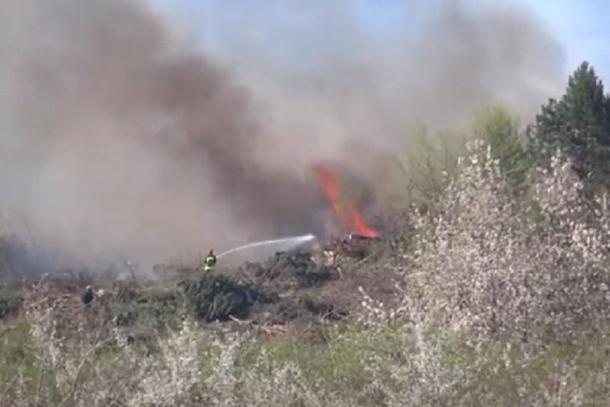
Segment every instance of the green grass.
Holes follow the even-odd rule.
[[[15,325],[8,328],[0,334],[0,383],[10,383],[19,372],[26,380],[33,380],[39,376],[40,371],[37,357],[36,350],[33,346],[30,335],[30,326],[25,322],[20,322]]]
[[[373,335],[368,331],[354,325],[350,325],[337,328],[331,328],[321,331],[315,340],[292,336],[273,338],[261,338],[252,346],[244,351],[240,361],[240,369],[250,369],[256,362],[258,356],[264,351],[268,356],[271,366],[282,366],[288,363],[293,363],[299,367],[305,380],[309,383],[330,391],[350,391],[366,384],[369,379],[369,374],[365,368],[371,357],[395,358],[397,341],[396,333],[392,328],[378,335]]]
[[[12,316],[16,315],[17,311],[18,311],[22,301],[22,299],[18,291],[9,289],[0,289],[0,320],[7,319]]]
[[[535,352],[520,344],[508,347],[506,343],[491,340],[475,345],[446,333],[435,332],[427,339],[440,346],[441,363],[448,372],[466,372],[467,381],[458,384],[459,399],[455,405],[480,405],[503,406],[528,405],[542,394],[559,395],[562,379],[581,392],[583,405],[592,406],[605,406],[610,396],[610,337],[583,335],[579,341],[571,343],[550,340],[543,346],[538,346]],[[391,369],[403,366],[410,366],[415,349],[409,339],[405,339],[399,328],[391,326],[375,331],[353,324],[323,329],[313,336],[260,337],[246,345],[237,356],[237,373],[257,369],[273,369],[292,363],[300,368],[304,384],[337,395],[351,396],[371,381],[370,369],[374,368],[387,387],[397,391],[405,391],[391,379]],[[32,343],[28,323],[17,322],[0,335],[0,383],[7,385],[19,371],[28,384],[27,391],[34,391],[41,374],[36,351]],[[207,343],[201,350],[202,368],[204,372],[218,361],[219,348]],[[97,352],[95,363],[101,363],[112,369],[111,361],[120,355],[121,350],[111,344]],[[260,363],[260,355],[266,355],[264,362]],[[571,401],[563,401],[569,406]],[[562,371],[568,372],[562,377]]]
[[[485,400],[495,406],[510,406],[519,405],[528,397],[535,397],[545,392],[559,392],[559,382],[566,380],[582,392],[584,405],[603,406],[610,397],[610,338],[584,338],[576,344],[552,342],[531,354],[518,346],[508,348],[506,343],[492,341],[475,347],[461,340],[447,340],[444,336],[441,342],[441,363],[448,371],[469,372],[469,381],[459,386],[467,405]],[[326,390],[341,394],[352,393],[371,381],[367,368],[370,358],[375,359],[377,364],[388,369],[380,375],[386,378],[388,387],[396,386],[390,379],[390,368],[408,364],[410,346],[399,338],[397,329],[390,328],[373,336],[370,331],[353,326],[340,330],[327,331],[328,337],[326,343],[312,343],[295,337],[259,341],[256,347],[250,348],[242,361],[241,369],[248,369],[263,349],[268,353],[271,366],[281,366],[289,362],[296,364],[302,370],[304,379],[310,384],[320,385]],[[566,371],[566,377],[562,379],[561,372]]]

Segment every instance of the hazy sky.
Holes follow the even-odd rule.
[[[525,0],[512,0],[516,3],[520,3],[536,12],[544,23],[548,24],[555,34],[564,45],[569,65],[573,66],[584,60],[589,60],[604,78],[606,82],[610,81],[610,47],[608,41],[610,33],[610,26],[606,23],[610,17],[610,3],[606,0],[559,0],[547,1]]]
[[[584,59],[590,61],[605,81],[610,81],[610,47],[607,42],[610,37],[610,1],[603,0],[505,0],[501,3],[496,0],[463,0],[462,3],[474,9],[490,5],[525,9],[531,12],[534,17],[559,40],[564,47],[566,62],[565,69],[570,70]],[[296,16],[302,8],[323,10],[325,1],[317,0],[288,2],[248,0],[235,0],[230,2],[223,0],[147,0],[186,23],[182,29],[194,35],[198,43],[209,52],[223,55],[223,48],[236,39],[226,38],[232,26],[239,27],[239,35],[244,35],[243,24],[253,23],[251,36],[264,35],[264,31],[256,30],[263,22],[268,32],[281,27],[284,22],[270,11],[280,8],[285,12],[287,3],[294,4],[293,12]],[[392,36],[408,34],[409,26],[416,23],[421,10],[433,2],[426,0],[334,0],[333,5],[341,3],[351,10],[361,28],[382,39],[391,40]],[[286,46],[291,43],[289,37],[269,42],[269,48],[264,52],[271,52],[282,49],[282,40]],[[261,21],[261,15],[252,15],[252,4],[265,4],[265,14]],[[240,13],[240,8],[247,11]]]

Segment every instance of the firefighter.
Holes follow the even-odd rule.
[[[85,289],[85,290],[81,297],[81,300],[83,304],[88,305],[93,301],[94,297],[94,293],[92,287],[88,285]]]
[[[210,249],[207,256],[204,259],[202,265],[202,272],[207,273],[211,272],[215,265],[217,260],[215,255],[212,249]]]

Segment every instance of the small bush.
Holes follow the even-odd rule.
[[[168,326],[175,330],[179,327],[183,313],[183,303],[179,292],[173,287],[138,286],[137,284],[127,283],[119,285],[118,289],[111,302],[111,312],[115,319],[117,325],[123,327],[129,327],[140,335],[149,336],[158,331],[164,331]]]
[[[258,295],[253,289],[245,285],[239,284],[226,276],[213,274],[209,274],[203,276],[198,282],[182,282],[188,302],[194,307],[195,314],[197,318],[209,322],[217,320],[227,320],[231,316],[242,318],[248,315],[250,307]]]
[[[21,306],[22,300],[18,293],[12,290],[4,289],[0,289],[0,319],[6,319],[13,315],[15,315]]]

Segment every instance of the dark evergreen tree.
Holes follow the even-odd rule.
[[[610,99],[604,93],[603,84],[596,74],[593,68],[587,62],[583,62],[577,69],[570,78],[566,92],[559,101],[552,99],[542,108],[542,112],[536,117],[535,125],[528,130],[529,150],[537,160],[542,161],[546,160],[559,149],[573,160],[574,168],[582,178],[586,178],[588,185],[596,186],[610,186]]]

